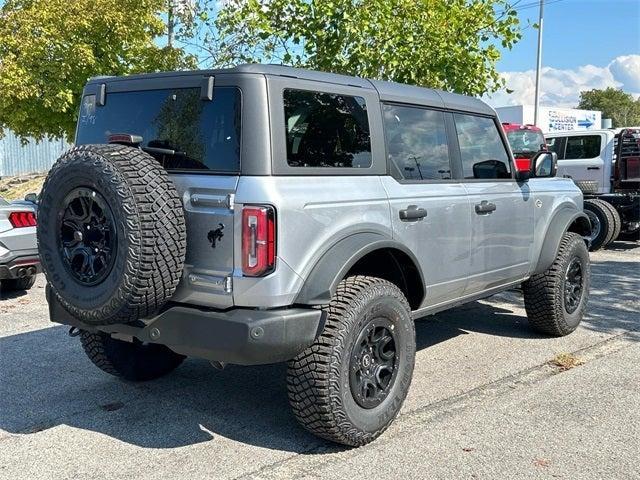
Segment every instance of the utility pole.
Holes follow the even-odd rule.
[[[173,47],[174,39],[174,0],[168,0],[167,23],[167,45],[170,49]]]
[[[539,115],[540,91],[541,74],[542,62],[542,47],[543,25],[543,14],[544,0],[540,0],[539,14],[538,31],[537,61],[536,79],[535,88],[534,124],[537,126]]]

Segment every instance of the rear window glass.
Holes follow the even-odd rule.
[[[341,95],[317,92],[287,89],[283,92],[288,165],[294,167],[327,167],[350,168],[369,168],[372,162],[369,126],[365,100],[361,97]]]
[[[219,172],[238,172],[240,167],[240,91],[233,87],[215,87],[213,102],[200,99],[201,88],[170,89],[112,93],[107,93],[105,106],[96,107],[94,94],[84,97],[79,117],[76,144],[96,144],[107,143],[111,134],[128,134],[142,137],[141,147],[153,156],[168,170],[209,170]]]

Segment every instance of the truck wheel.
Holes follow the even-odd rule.
[[[415,328],[408,302],[397,286],[383,279],[365,276],[354,276],[343,280],[330,304],[324,308],[328,315],[323,331],[313,344],[288,363],[287,383],[289,400],[296,418],[309,431],[325,439],[350,446],[364,445],[376,439],[391,423],[398,413],[407,394],[412,377],[415,358]]]
[[[525,307],[530,325],[533,329],[550,335],[561,336],[567,335],[575,330],[581,321],[588,301],[590,278],[590,264],[588,251],[582,237],[575,233],[568,232],[562,237],[556,258],[551,266],[543,273],[534,275],[523,284]]]
[[[17,291],[28,290],[32,288],[35,283],[36,277],[35,275],[31,275],[20,278],[12,279],[2,280],[0,286],[2,290],[9,291]]]
[[[594,251],[598,250],[607,244],[611,239],[613,235],[615,226],[613,217],[608,207],[602,201],[595,199],[586,199],[584,202],[584,212],[589,217],[592,227],[592,231],[590,235],[586,237],[590,244],[590,250]]]
[[[622,227],[622,220],[618,212],[613,205],[608,202],[603,200],[599,200],[600,203],[607,208],[608,208],[612,216],[613,222],[613,231],[612,236],[609,242],[604,246],[608,245],[614,241],[619,237]]]
[[[142,381],[153,380],[171,372],[182,363],[185,357],[172,351],[164,345],[154,344],[144,344],[136,339],[131,342],[115,339],[105,332],[95,332],[81,331],[80,335],[82,347],[92,363],[105,372],[130,381]]]
[[[60,157],[49,172],[43,188],[39,210],[37,236],[42,266],[48,281],[60,302],[72,315],[86,324],[95,325],[126,323],[155,314],[173,294],[182,275],[186,250],[186,229],[182,203],[168,174],[154,158],[139,149],[113,144],[109,145],[85,145],[73,148]]]
[[[584,193],[591,194],[597,193],[599,188],[599,182],[592,180],[578,181],[574,180],[574,182],[579,189]]]

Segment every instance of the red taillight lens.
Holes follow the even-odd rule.
[[[31,212],[12,212],[9,216],[9,221],[14,228],[33,227],[37,225],[35,213]]]
[[[244,276],[261,276],[271,272],[275,266],[275,213],[272,207],[264,206],[245,206],[242,212],[242,267]]]

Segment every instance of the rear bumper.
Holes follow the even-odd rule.
[[[134,324],[121,324],[95,327],[84,324],[69,314],[60,304],[47,286],[47,294],[51,321],[91,331],[99,330],[111,334],[116,338],[129,339],[133,337],[143,342],[163,344],[179,354],[240,365],[252,365],[274,363],[289,360],[313,343],[324,326],[325,312],[317,309],[303,308],[292,308],[269,310],[233,309],[222,312],[200,309],[179,305],[171,306],[155,317],[139,321]]]
[[[0,280],[13,279],[23,277],[29,275],[34,275],[42,271],[37,251],[31,252],[22,252],[18,255],[0,259]]]

